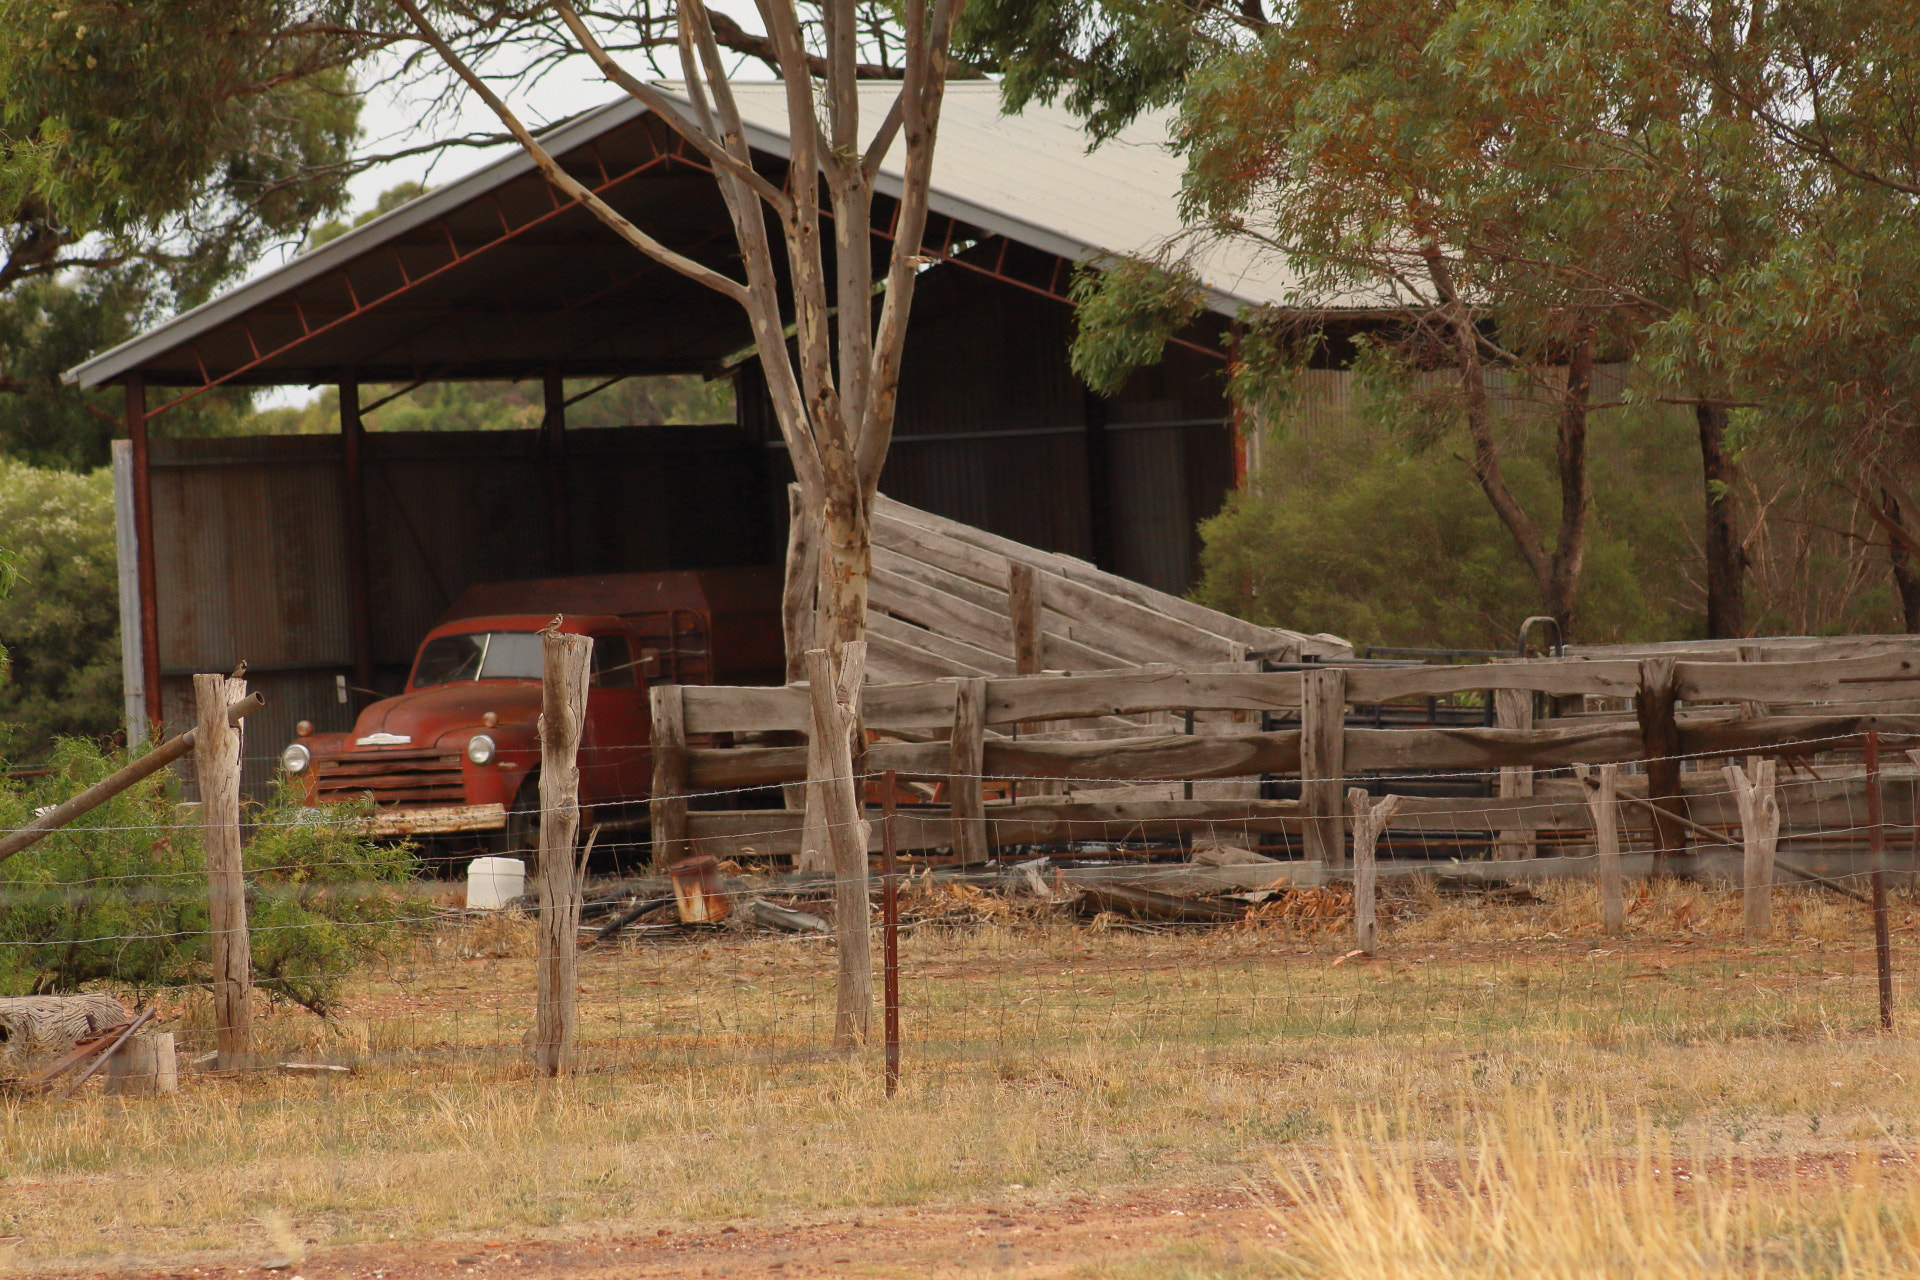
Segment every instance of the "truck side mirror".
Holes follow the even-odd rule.
[[[640,657],[635,664],[636,670],[643,676],[649,679],[655,679],[660,675],[661,667],[659,651],[653,648],[641,648]]]

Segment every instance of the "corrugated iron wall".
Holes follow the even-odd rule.
[[[400,689],[419,640],[460,592],[473,583],[551,574],[711,567],[772,562],[781,551],[766,520],[767,450],[731,426],[590,429],[567,432],[564,469],[570,547],[556,556],[544,458],[535,432],[368,433],[363,457],[370,612],[378,687]],[[229,670],[242,658],[268,706],[248,721],[244,783],[250,796],[263,796],[272,781],[275,759],[302,718],[327,731],[351,728],[351,708],[337,701],[336,676],[352,676],[341,441],[333,436],[154,440],[151,450],[163,718],[170,733],[191,725],[191,674]]]

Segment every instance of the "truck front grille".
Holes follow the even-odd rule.
[[[465,798],[459,752],[444,753],[433,749],[368,753],[315,762],[318,799],[323,803],[364,800],[369,794],[379,804],[460,804]]]

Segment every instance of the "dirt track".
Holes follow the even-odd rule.
[[[267,1271],[261,1263],[283,1261],[265,1246],[258,1260],[150,1271],[142,1269],[91,1272],[118,1280],[142,1276],[206,1280],[299,1276],[303,1280],[421,1280],[440,1277],[512,1278],[684,1277],[905,1276],[1068,1276],[1104,1262],[1147,1259],[1164,1252],[1213,1256],[1229,1263],[1272,1233],[1267,1213],[1246,1187],[1071,1195],[1028,1200],[1014,1190],[1001,1202],[957,1208],[890,1211],[847,1217],[663,1229],[651,1234],[612,1232],[598,1236],[393,1243],[313,1250],[299,1265]]]

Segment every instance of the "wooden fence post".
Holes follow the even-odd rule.
[[[1401,805],[1402,797],[1391,794],[1370,805],[1368,793],[1359,787],[1347,791],[1353,834],[1355,947],[1369,955],[1375,954],[1377,949],[1376,889],[1377,885],[1376,846],[1379,838]]]
[[[213,999],[219,1069],[234,1070],[250,1066],[252,982],[240,827],[242,729],[229,721],[228,707],[246,696],[245,680],[201,673],[193,677],[196,706],[195,754],[209,892]]]
[[[1042,608],[1043,604],[1041,584],[1035,569],[1030,565],[1009,558],[1007,562],[1009,604],[1016,675],[1039,675],[1043,668]]]
[[[655,684],[649,689],[653,778],[649,809],[653,864],[660,871],[687,855],[687,749],[682,686],[675,684]]]
[[[851,735],[857,719],[856,702],[864,672],[865,645],[859,641],[844,644],[837,674],[828,650],[815,648],[806,654],[814,738],[823,744],[828,773],[815,781],[822,782],[835,880],[835,935],[838,964],[835,1034],[835,1048],[853,1051],[868,1040],[873,999],[867,825],[861,817],[860,782],[854,778]]]
[[[1494,691],[1494,707],[1498,728],[1530,731],[1534,726],[1534,695],[1530,690],[1500,689]],[[1498,831],[1495,840],[1495,857],[1517,859],[1534,857],[1537,849],[1536,836],[1530,827]],[[1504,799],[1532,797],[1535,793],[1534,770],[1523,767],[1502,767],[1498,781],[1498,796]]]
[[[1338,667],[1304,671],[1302,676],[1301,737],[1301,791],[1305,858],[1320,861],[1329,869],[1345,866],[1345,847],[1342,797],[1346,688],[1346,672]]]
[[[1642,735],[1649,800],[1653,807],[1654,869],[1655,875],[1669,872],[1671,858],[1687,850],[1687,831],[1676,815],[1685,816],[1681,777],[1681,742],[1676,718],[1675,661],[1671,656],[1660,656],[1641,660],[1639,686],[1635,695],[1635,709]]]
[[[577,861],[579,772],[577,755],[585,719],[592,645],[591,637],[558,632],[558,618],[541,633],[543,648],[543,692],[540,722],[541,759],[538,870],[540,917],[534,1056],[539,1069],[550,1077],[570,1070],[574,1053],[581,868]],[[684,824],[684,799],[679,801]]]
[[[1743,907],[1745,932],[1750,939],[1763,936],[1770,928],[1772,876],[1781,818],[1776,795],[1776,763],[1772,758],[1748,757],[1747,771],[1729,763],[1722,771],[1733,791],[1741,821],[1743,848]]]
[[[961,866],[984,862],[988,855],[983,789],[986,680],[976,677],[956,681],[954,718],[950,741],[950,765],[948,795],[954,849]]]
[[[1584,764],[1574,766],[1575,773],[1584,785],[1594,825],[1605,932],[1610,935],[1619,934],[1624,927],[1624,905],[1618,829],[1618,764],[1610,763],[1599,765],[1597,771]]]

